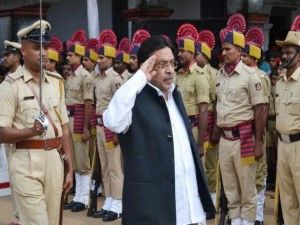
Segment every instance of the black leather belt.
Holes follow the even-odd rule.
[[[237,129],[225,130],[221,128],[220,131],[221,131],[221,135],[226,138],[237,138],[237,140],[240,136],[239,129]]]
[[[288,135],[279,134],[279,137],[281,141],[286,143],[290,143],[298,141],[300,141],[300,133],[296,134],[292,134]]]

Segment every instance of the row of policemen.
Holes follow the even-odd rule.
[[[121,150],[118,143],[117,135],[113,133],[103,125],[102,116],[114,94],[121,85],[129,79],[131,75],[126,68],[130,63],[132,71],[137,70],[137,63],[136,56],[140,43],[150,35],[147,31],[141,30],[135,33],[133,39],[133,48],[128,38],[124,38],[120,41],[118,49],[116,49],[117,39],[113,31],[109,30],[105,30],[101,32],[98,39],[91,39],[85,44],[86,40],[84,31],[80,30],[74,33],[68,47],[67,59],[73,68],[74,66],[70,60],[74,53],[83,57],[83,66],[88,70],[89,74],[81,76],[75,72],[75,79],[85,79],[85,82],[73,81],[74,77],[73,75],[67,77],[66,84],[66,99],[69,115],[75,119],[70,118],[70,130],[74,132],[73,136],[74,148],[74,162],[76,185],[76,191],[74,199],[69,203],[65,204],[64,208],[76,212],[86,209],[88,201],[88,189],[90,170],[90,163],[92,154],[94,147],[94,137],[96,137],[97,148],[101,164],[102,178],[104,188],[105,202],[99,211],[93,213],[93,218],[103,218],[103,221],[111,221],[120,218],[122,214],[122,197],[123,181],[122,158]],[[83,127],[86,121],[91,121],[89,141],[90,147],[84,146],[78,149],[76,141],[81,141],[80,136],[82,129],[75,132],[75,128]],[[89,100],[95,99],[94,104],[83,110],[83,104],[78,102],[67,100],[72,95],[74,99],[77,96],[88,96]],[[100,71],[99,75],[96,74],[95,69],[96,62]],[[75,64],[75,69],[79,69],[83,70],[79,64]],[[84,165],[85,170],[83,171],[76,165]],[[76,115],[80,118],[85,118],[76,122]],[[78,87],[71,87],[72,83],[78,85]],[[71,43],[75,43],[75,47],[69,46]],[[84,117],[89,113],[90,117]],[[94,98],[90,93],[94,93]],[[72,94],[74,89],[76,93]],[[87,173],[82,176],[81,173]],[[97,135],[93,135],[94,131]],[[79,177],[85,177],[84,179]]]
[[[50,126],[43,140],[39,140],[38,135],[43,134],[43,130],[34,118],[38,111],[39,105],[30,103],[34,110],[25,107],[26,100],[39,98],[30,94],[32,89],[38,92],[36,81],[39,77],[36,62],[31,61],[25,48],[28,43],[38,44],[37,35],[41,29],[39,21],[17,33],[23,40],[22,54],[25,62],[24,67],[12,65],[12,72],[0,87],[2,91],[10,90],[9,94],[1,96],[0,103],[5,105],[9,110],[0,114],[1,142],[12,143],[8,146],[11,177],[16,203],[16,215],[20,217],[15,223],[30,224],[58,224],[58,197],[61,193],[63,180],[62,166],[56,164],[49,166],[46,160],[53,158],[57,164],[57,156],[66,154],[67,176],[65,184],[67,190],[72,182],[70,176],[74,167],[76,183],[76,192],[72,201],[63,206],[73,212],[85,210],[88,204],[91,168],[91,152],[94,151],[95,139],[101,163],[105,200],[101,210],[94,213],[93,217],[109,221],[120,218],[122,214],[122,199],[123,179],[122,156],[117,136],[103,125],[102,116],[114,94],[132,75],[126,70],[129,65],[133,73],[138,70],[137,56],[140,43],[151,35],[146,30],[140,30],[134,34],[132,43],[126,38],[122,39],[117,50],[117,39],[112,30],[105,30],[100,33],[99,38],[87,41],[83,30],[77,31],[67,43],[67,59],[72,71],[65,81],[65,89],[61,78],[56,71],[62,49],[62,43],[56,38],[50,39],[48,32],[51,28],[48,22],[42,20],[43,42],[49,44],[48,57],[44,57],[46,71],[44,77],[45,87],[42,98],[54,126]],[[258,28],[250,28],[244,37],[246,23],[242,14],[235,14],[228,19],[227,27],[220,31],[224,65],[218,72],[209,63],[215,40],[212,32],[205,30],[200,32],[191,24],[183,24],[177,31],[178,59],[181,66],[174,81],[181,93],[186,111],[193,129],[194,137],[198,144],[199,154],[204,157],[207,180],[212,199],[215,203],[217,163],[219,159],[225,193],[228,200],[229,216],[233,225],[263,224],[264,193],[266,184],[265,131],[269,111],[270,81],[266,74],[257,68],[257,60],[261,58],[261,49],[264,39],[263,32]],[[281,76],[276,88],[276,127],[279,132],[279,147],[278,176],[285,224],[298,224],[300,216],[297,177],[297,145],[298,141],[297,112],[297,92],[298,68],[300,64],[299,48],[300,38],[298,26],[300,17],[297,17],[285,41],[277,41],[278,45],[283,48],[283,66],[287,69],[287,73]],[[28,172],[38,174],[40,169],[44,171],[39,179],[44,195],[31,186],[33,180],[28,180]],[[8,138],[6,133],[10,132],[6,127],[17,129],[31,129],[35,136],[15,135],[13,140]],[[17,52],[21,47],[18,43],[5,42],[6,53]],[[38,171],[26,171],[27,159],[26,154],[36,159],[34,167]],[[15,89],[24,85],[27,93],[14,93]],[[11,104],[19,105],[21,112],[14,111]],[[55,151],[35,151],[43,146]],[[32,192],[32,199],[25,199],[21,196]],[[47,209],[40,213],[42,217],[34,217],[40,208]],[[17,170],[14,165],[22,162],[24,166]],[[94,71],[97,63],[100,71],[99,75]],[[12,102],[10,98],[16,95],[17,102]],[[27,82],[34,84],[33,88],[28,88]],[[24,182],[28,182],[28,187],[20,187]],[[73,143],[73,151],[69,139],[71,135]],[[36,207],[31,207],[33,201],[37,201]],[[46,83],[53,84],[50,89]],[[60,149],[59,142],[65,147]],[[214,215],[206,215],[208,219]],[[161,68],[167,65],[159,64]]]

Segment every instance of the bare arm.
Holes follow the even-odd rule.
[[[259,104],[254,106],[255,125],[255,156],[257,159],[263,156],[263,135],[265,126],[264,122],[264,118],[262,116],[264,106],[263,104]]]
[[[217,144],[220,140],[221,132],[220,134],[220,129],[217,125],[217,115],[216,102],[214,102],[213,107],[214,118],[213,131],[211,139],[211,143],[213,144]]]
[[[207,131],[208,121],[208,104],[206,103],[200,103],[199,106],[199,115],[198,136],[198,150],[200,155],[203,155],[204,153],[203,145],[204,141],[204,138]]]
[[[36,136],[40,135],[43,131],[43,129],[41,123],[37,121],[35,121],[34,124],[34,126],[30,128],[19,129],[10,127],[0,127],[0,143],[11,143],[13,144],[20,141]]]
[[[63,124],[65,125],[62,125],[62,151],[67,157],[67,159],[65,161],[65,169],[66,169],[64,185],[65,194],[65,196],[72,187],[73,185],[73,176],[72,157],[72,145],[70,133],[68,128],[67,124]]]
[[[84,141],[87,141],[88,140],[90,136],[89,132],[90,122],[90,118],[91,110],[92,100],[85,100],[84,102],[85,106],[84,119],[85,117],[84,124],[82,140]]]

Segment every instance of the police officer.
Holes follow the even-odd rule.
[[[297,16],[291,29],[288,33],[284,41],[276,41],[276,44],[282,48],[282,66],[287,69],[286,74],[282,74],[276,84],[276,97],[275,101],[276,115],[276,128],[279,132],[278,151],[277,172],[279,184],[280,198],[282,205],[283,216],[285,224],[288,225],[299,224],[300,218],[300,210],[299,206],[300,202],[300,170],[298,164],[300,160],[300,156],[299,152],[300,148],[300,91],[299,87],[300,59],[300,35],[298,22],[300,18],[300,16]]]
[[[7,40],[5,40],[4,43],[4,51],[2,52],[3,62],[3,66],[9,68],[9,73],[13,73],[20,69],[21,69],[22,65],[21,66],[22,62],[21,47],[22,47],[20,43],[15,42],[11,42]]]
[[[96,79],[95,83],[96,85],[95,93],[96,97],[96,107],[97,129],[97,144],[101,165],[103,186],[104,186],[105,201],[100,211],[95,212],[93,216],[95,218],[103,218],[104,222],[112,221],[121,217],[122,213],[123,172],[121,163],[122,159],[121,151],[116,134],[112,132],[103,125],[102,115],[108,106],[114,94],[124,81],[119,74],[112,69],[113,61],[116,56],[116,50],[115,48],[117,39],[113,31],[109,30],[103,30],[99,36],[100,44],[98,65],[101,73]]]
[[[205,154],[205,169],[207,177],[207,181],[213,202],[216,203],[216,188],[217,172],[218,150],[218,145],[219,139],[215,140],[212,140],[212,134],[215,127],[216,119],[214,118],[216,102],[216,80],[217,70],[210,65],[211,55],[213,49],[215,44],[215,40],[214,36],[212,32],[208,30],[202,30],[199,34],[196,51],[196,59],[197,65],[203,69],[207,75],[209,79],[210,89],[210,101],[208,105],[208,126],[205,138],[204,146]]]
[[[74,165],[76,185],[75,196],[72,201],[64,206],[65,209],[71,209],[72,212],[78,212],[86,209],[88,204],[90,189],[90,176],[91,170],[90,166],[89,149],[90,127],[90,118],[91,108],[94,98],[94,87],[92,78],[88,71],[84,69],[81,63],[81,60],[85,53],[84,43],[79,42],[85,39],[85,34],[83,30],[79,30],[74,34],[72,39],[68,42],[67,51],[67,59],[72,68],[72,74],[67,78],[66,91],[66,102],[70,121],[69,125],[74,145]]]
[[[21,224],[26,225],[39,225],[43,224],[58,225],[59,221],[59,211],[62,192],[63,188],[68,191],[72,185],[72,179],[73,173],[71,159],[71,150],[72,148],[68,126],[67,127],[68,119],[62,82],[62,78],[58,75],[45,71],[41,77],[40,71],[40,62],[45,63],[47,52],[47,45],[51,38],[49,32],[51,27],[49,23],[45,21],[38,21],[27,27],[21,30],[17,34],[22,42],[21,52],[24,59],[24,67],[14,73],[7,76],[5,80],[0,86],[1,93],[0,100],[0,105],[6,109],[0,111],[0,143],[11,143],[15,146],[10,151],[9,157],[10,173]],[[62,159],[66,159],[65,163],[67,170],[64,185],[64,171]],[[42,38],[42,59],[40,59],[40,41]],[[49,122],[48,127],[45,121]],[[40,88],[42,92],[39,96]],[[42,87],[39,86],[41,81]],[[40,105],[40,97],[42,108]],[[40,29],[40,22],[42,26]]]
[[[150,37],[150,33],[147,30],[141,29],[135,32],[132,38],[132,48],[130,52],[130,72],[133,74],[137,72],[139,68],[138,64],[137,55],[139,49],[142,42],[146,39]]]
[[[122,83],[125,83],[132,75],[127,69],[128,65],[129,67],[130,59],[129,53],[130,51],[130,46],[131,44],[128,38],[123,38],[120,42],[116,57],[113,64],[114,71],[118,73],[121,77],[123,81]]]
[[[58,69],[60,60],[60,54],[61,54],[63,49],[63,45],[61,41],[57,38],[56,37],[52,37],[52,39],[49,44],[48,51],[48,56],[46,60],[45,67],[45,69],[51,72],[55,72],[58,73]]]
[[[264,43],[264,33],[260,28],[256,27],[252,27],[247,31],[246,36],[246,44],[244,49],[243,47],[242,59],[243,63],[250,67],[254,68],[259,76],[261,81],[264,98],[263,111],[262,118],[263,116],[264,130],[265,130],[268,118],[270,99],[271,89],[271,85],[269,77],[264,71],[258,69],[257,64],[258,60],[260,60],[262,56],[261,53],[261,49]],[[255,225],[263,225],[264,212],[263,211],[264,207],[265,195],[267,170],[266,159],[266,140],[265,133],[264,131],[263,149],[264,157],[260,158],[257,163],[256,174],[256,178],[257,200],[257,209]]]
[[[253,225],[256,218],[256,193],[255,182],[256,168],[255,157],[262,157],[263,153],[262,139],[264,127],[262,117],[262,104],[264,101],[260,78],[257,75],[256,70],[245,65],[241,60],[242,49],[245,45],[245,41],[243,33],[245,28],[245,18],[240,14],[234,14],[228,21],[228,26],[220,31],[220,37],[222,45],[222,52],[225,66],[218,71],[216,84],[217,102],[217,124],[221,129],[222,136],[220,140],[219,149],[219,156],[222,179],[226,196],[228,201],[229,215],[232,225]],[[234,30],[231,25],[235,23]]]
[[[207,123],[208,119],[207,115],[209,99],[209,80],[204,70],[197,66],[197,64],[195,61],[195,40],[197,40],[198,32],[194,26],[190,24],[184,24],[179,28],[178,33],[178,46],[179,50],[178,55],[179,62],[182,68],[178,72],[176,78],[176,84],[182,96],[186,111],[192,126],[193,130],[194,137],[198,145],[199,154],[203,155],[204,153],[203,147],[204,139],[207,129]],[[185,30],[194,30],[194,32],[187,36],[181,34],[186,34]]]

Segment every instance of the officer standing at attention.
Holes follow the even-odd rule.
[[[203,156],[204,152],[203,147],[204,140],[207,129],[208,119],[208,103],[210,103],[209,92],[209,79],[205,72],[202,68],[198,67],[195,61],[195,42],[198,38],[198,31],[193,25],[189,24],[183,24],[178,30],[177,34],[178,38],[178,45],[179,51],[178,56],[179,62],[182,67],[178,72],[176,78],[176,84],[182,96],[185,108],[191,124],[194,137],[198,146],[199,155]]]
[[[138,60],[137,57],[138,51],[142,42],[148,38],[150,37],[150,36],[149,32],[143,29],[140,29],[135,32],[132,38],[132,48],[130,54],[130,72],[133,74],[137,72],[139,68],[138,64]]]
[[[245,45],[245,39],[243,33],[246,27],[246,23],[244,17],[240,14],[234,14],[229,19],[226,27],[219,32],[222,45],[222,52],[225,66],[218,71],[216,84],[217,102],[217,124],[221,129],[222,136],[220,140],[219,149],[219,154],[220,166],[225,193],[228,201],[229,215],[232,225],[253,225],[256,218],[256,205],[257,201],[255,184],[256,168],[255,158],[260,158],[263,154],[263,137],[264,125],[262,116],[262,112],[264,100],[261,82],[259,77],[254,69],[245,65],[241,60],[242,49]]]
[[[82,63],[84,68],[89,72],[92,78],[94,83],[94,88],[95,86],[95,80],[98,75],[97,74],[95,70],[96,64],[97,66],[98,57],[99,43],[97,39],[93,38],[89,40],[88,40],[85,46],[86,47],[85,52],[84,58]],[[91,109],[91,113],[90,117],[91,121],[89,145],[89,155],[91,164],[92,166],[92,161],[94,154],[96,143],[96,117],[95,112],[96,110],[95,105],[95,101],[92,105]],[[98,190],[101,192],[101,189]]]
[[[116,57],[113,64],[114,71],[116,71],[121,77],[123,81],[122,83],[125,83],[132,75],[132,74],[128,72],[127,67],[128,67],[130,62],[130,58],[129,54],[131,49],[131,44],[128,38],[124,38],[120,41],[119,46],[119,48],[118,48]]]
[[[5,40],[4,43],[4,51],[2,52],[2,56],[4,61],[3,66],[9,69],[8,75],[9,74],[14,73],[22,68],[21,61],[22,61],[21,48],[22,47],[20,43],[12,42]],[[16,203],[14,197],[14,193],[15,192],[11,191],[11,198],[13,207],[14,219],[14,221],[9,225],[17,225],[20,223],[19,218],[18,211],[17,213]],[[13,147],[12,144],[3,144],[5,151],[7,159],[9,158],[9,152],[11,147]],[[12,185],[10,185],[12,190]]]
[[[261,80],[262,88],[264,96],[263,112],[262,117],[263,117],[264,129],[263,150],[264,156],[257,161],[256,176],[257,202],[257,209],[255,225],[263,225],[264,211],[265,194],[266,186],[267,170],[266,157],[266,128],[268,117],[270,101],[271,87],[270,79],[268,75],[262,70],[258,69],[257,62],[261,59],[262,55],[261,49],[264,43],[264,33],[260,28],[256,27],[252,27],[247,31],[246,36],[246,44],[242,54],[242,60],[246,65],[255,69]]]
[[[72,212],[77,212],[85,210],[88,204],[90,189],[90,176],[91,170],[89,154],[90,123],[91,106],[94,99],[94,87],[92,78],[88,71],[84,69],[81,63],[81,60],[85,53],[85,34],[83,30],[79,30],[74,33],[72,39],[67,44],[67,59],[72,68],[72,74],[67,78],[66,91],[66,102],[70,121],[69,126],[71,132],[74,145],[74,165],[76,185],[75,196],[70,203],[65,204],[64,209],[71,209]]]
[[[214,50],[215,40],[214,36],[212,32],[208,30],[204,30],[199,32],[199,36],[197,41],[196,52],[196,59],[197,65],[203,69],[207,75],[209,79],[210,87],[210,101],[208,105],[208,127],[206,132],[204,145],[205,163],[204,162],[207,180],[211,196],[214,203],[216,203],[216,187],[217,173],[218,151],[218,146],[219,138],[216,140],[212,140],[212,138],[216,122],[215,116],[216,112],[215,108],[216,106],[216,76],[218,71],[210,65],[211,55],[213,48]]]
[[[24,64],[23,68],[14,73],[8,75],[5,80],[0,86],[0,105],[6,109],[0,111],[0,143],[12,143],[15,148],[11,148],[9,156],[10,174],[20,219],[21,225],[39,225],[43,224],[54,225],[59,225],[59,211],[63,187],[67,193],[72,185],[73,174],[71,158],[71,151],[72,147],[71,143],[69,130],[67,125],[68,121],[63,85],[62,81],[62,77],[56,74],[44,71],[42,77],[40,73],[40,61],[44,64],[47,54],[47,45],[51,38],[48,33],[51,27],[49,23],[43,20],[34,23],[30,26],[18,31],[17,36],[21,38],[22,44],[21,52],[24,59]],[[64,184],[64,169],[62,161],[64,158],[67,171]],[[41,41],[42,38],[42,59],[40,59]],[[41,95],[39,94],[40,88],[40,81],[42,84],[42,91]],[[42,121],[46,120],[49,122],[49,126]],[[40,108],[40,97],[42,106]]]
[[[105,201],[100,211],[95,212],[93,216],[95,218],[103,218],[104,223],[115,220],[121,217],[123,208],[122,203],[123,177],[124,179],[121,161],[122,163],[122,156],[121,151],[116,134],[111,131],[103,125],[103,113],[107,108],[113,96],[119,87],[122,85],[123,81],[120,75],[114,71],[112,67],[114,58],[116,57],[116,51],[115,47],[117,43],[117,39],[113,31],[109,30],[103,30],[99,35],[99,42],[100,44],[98,64],[100,69],[101,74],[97,77],[95,82],[96,86],[95,90],[96,100],[97,135],[97,144],[101,165],[103,186],[104,186]]]
[[[300,67],[300,24],[299,26],[300,16],[297,16],[294,20],[293,24],[284,41],[276,41],[276,44],[282,48],[282,66],[287,69],[286,73],[279,77],[279,79],[276,84],[276,97],[275,101],[276,117],[276,128],[279,133],[277,170],[279,185],[280,197],[285,225],[300,225],[300,200],[300,167],[299,169],[300,156],[299,152],[300,148],[300,87],[299,83]]]
[[[59,66],[60,58],[60,54],[62,53],[63,49],[63,45],[61,41],[57,38],[56,37],[52,37],[52,39],[49,44],[48,51],[48,58],[46,59],[45,68],[47,70],[51,72],[55,72],[58,73],[57,70]]]

